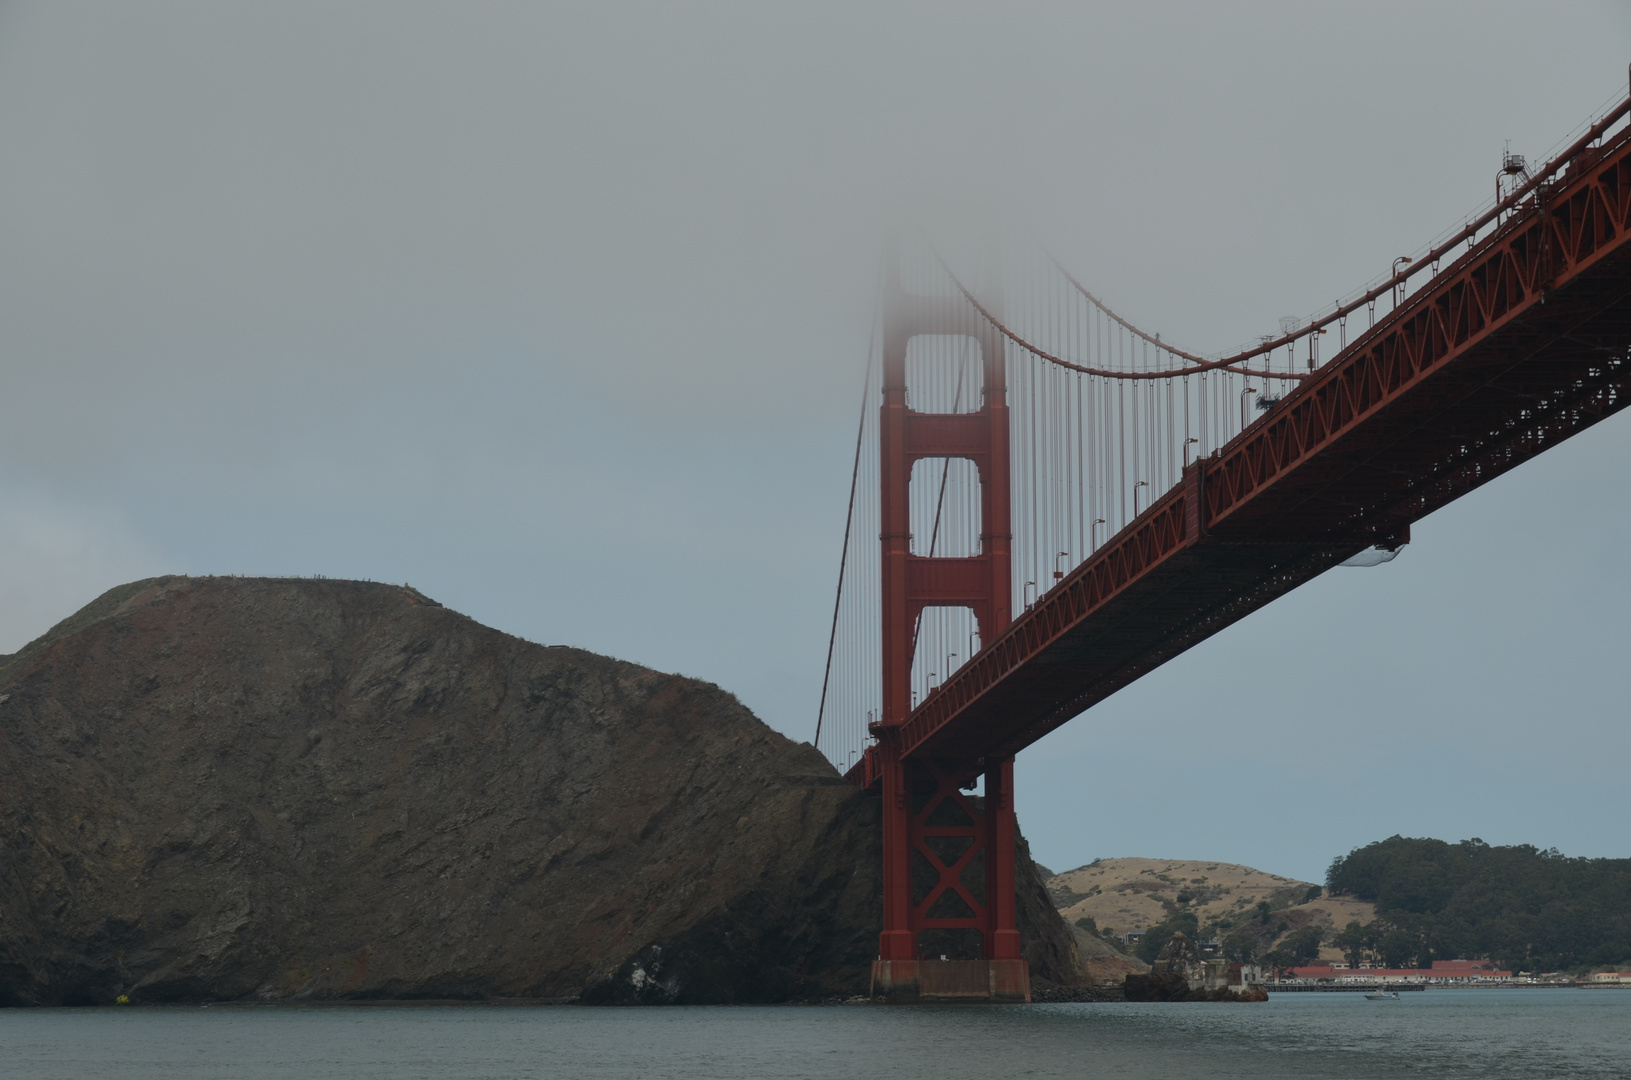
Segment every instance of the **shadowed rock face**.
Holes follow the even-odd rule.
[[[720,688],[572,649],[534,645],[484,627],[406,588],[342,581],[160,578],[116,588],[0,666],[0,1004],[209,999],[577,997],[599,1001],[770,1001],[865,992],[880,910],[878,806],[847,786],[819,753],[771,731]],[[1077,982],[1081,971],[1074,946],[1027,861],[1020,869],[1022,930],[1039,981]]]

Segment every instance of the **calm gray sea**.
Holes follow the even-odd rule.
[[[345,1078],[472,1080],[548,1077],[729,1078],[1003,1078],[1007,1077],[1272,1078],[1631,1077],[1631,991],[1509,990],[1413,992],[1394,1002],[1368,1002],[1359,994],[1284,995],[1260,1005],[1042,1005],[1026,1007],[720,1007],[609,1009],[572,1007],[384,1006],[49,1009],[0,1011],[0,1076],[7,1080]]]

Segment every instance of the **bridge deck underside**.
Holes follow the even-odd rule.
[[[931,758],[967,761],[1012,753],[1187,648],[1358,550],[1353,544],[1337,557],[1319,545],[1254,545],[1214,543],[1177,552],[1078,625],[1073,626],[973,706],[958,713],[913,752]]]
[[[1554,414],[1585,406],[1590,412],[1556,430],[1559,438],[1581,431],[1609,413],[1588,402],[1600,387],[1621,381],[1598,371],[1610,356],[1623,357],[1631,335],[1631,256],[1621,254],[1465,352],[1356,427],[1210,529],[1214,537],[1273,535],[1317,536],[1359,532],[1381,538],[1555,443],[1553,438],[1519,449],[1525,437]],[[1476,484],[1450,480],[1470,466],[1480,475]]]
[[[1625,244],[1630,182],[1590,250],[1536,248],[1544,223],[1505,242],[1534,265],[1527,280],[1520,258],[1481,249],[1460,259],[1470,282],[1483,273],[1486,290],[1457,301],[1452,273],[1442,295],[1421,297],[1356,343],[1349,362],[1336,361],[1163,498],[1049,593],[899,726],[903,755],[964,762],[1010,755],[1172,657],[1370,545],[1399,543],[1412,522],[1631,403],[1627,358],[1631,335],[1631,244]],[[1310,441],[1308,414],[1321,394],[1348,402],[1348,412]],[[1489,283],[1502,257],[1512,264],[1513,280]],[[1631,180],[1623,146],[1618,177]],[[1477,299],[1482,313],[1457,311]],[[1491,305],[1492,290],[1506,298]]]

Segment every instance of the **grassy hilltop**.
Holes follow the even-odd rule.
[[[1236,864],[1212,861],[1117,858],[1101,860],[1054,876],[1046,882],[1050,893],[1066,921],[1097,935],[1123,935],[1130,931],[1147,931],[1146,938],[1136,951],[1147,963],[1176,929],[1205,938],[1216,936],[1236,959],[1257,958],[1272,952],[1299,930],[1303,942],[1314,940],[1313,955],[1334,959],[1341,955],[1334,947],[1322,949],[1319,943],[1353,920],[1368,922],[1375,917],[1374,905],[1360,899],[1328,896],[1320,886]]]

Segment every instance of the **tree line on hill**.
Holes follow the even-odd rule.
[[[1169,906],[1168,917],[1161,923],[1149,928],[1133,951],[1147,962],[1153,962],[1174,934],[1180,932],[1197,941],[1219,940],[1224,956],[1236,962],[1256,962],[1275,967],[1297,966],[1317,959],[1323,935],[1318,927],[1303,927],[1289,931],[1282,915],[1286,909],[1317,899],[1324,892],[1320,886],[1309,886],[1306,891],[1292,888],[1277,890],[1269,899],[1258,902],[1253,911],[1226,915],[1201,925],[1196,914],[1182,908],[1183,894],[1178,895],[1179,905]]]
[[[1202,927],[1196,913],[1184,910],[1175,910],[1162,922],[1147,929],[1135,945],[1128,946],[1119,936],[1099,930],[1093,917],[1078,918],[1074,923],[1086,932],[1100,936],[1120,951],[1153,963],[1174,935],[1181,932],[1192,941],[1202,942],[1220,935],[1224,956],[1238,962],[1257,962],[1276,967],[1287,967],[1310,963],[1317,959],[1324,935],[1320,927],[1310,926],[1291,931],[1270,950],[1265,947],[1284,928],[1273,920],[1281,909],[1264,901],[1253,915],[1238,922],[1227,918],[1211,922]]]
[[[1571,970],[1618,963],[1631,957],[1631,859],[1573,858],[1529,845],[1493,846],[1475,838],[1455,844],[1393,835],[1332,861],[1326,885],[1334,895],[1349,895],[1375,904],[1378,918],[1367,926],[1351,924],[1331,942],[1354,958],[1369,950],[1387,966],[1428,966],[1433,959],[1488,958],[1513,971]]]

